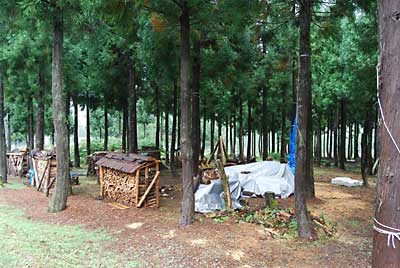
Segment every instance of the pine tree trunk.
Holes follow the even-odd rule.
[[[298,72],[297,67],[296,68],[298,58],[296,53],[297,41],[295,37],[297,35],[292,35],[294,36],[292,46],[293,44],[292,57],[292,67],[291,72],[292,72],[291,76],[292,80],[292,103],[291,124],[295,124],[294,123],[296,117],[297,97],[297,76]],[[293,0],[292,3],[292,19],[294,26],[295,27],[296,27],[297,19],[296,8],[296,4],[297,0]]]
[[[232,154],[234,157],[235,159],[236,157],[236,143],[237,139],[236,122],[236,111],[233,115],[233,139]]]
[[[74,167],[76,168],[80,167],[80,160],[79,149],[78,130],[78,105],[75,99],[73,104],[74,108]]]
[[[339,165],[340,169],[345,169],[345,163],[346,157],[345,159],[346,143],[346,126],[345,107],[345,102],[342,98],[342,100],[340,100],[340,137],[339,156]]]
[[[379,88],[380,102],[382,105],[382,111],[389,130],[396,141],[399,146],[400,126],[399,122],[400,114],[399,68],[399,64],[397,55],[400,50],[400,30],[397,18],[398,11],[400,8],[399,1],[395,0],[382,0],[378,2],[378,10],[380,41],[380,59],[379,66]],[[377,204],[375,216],[378,222],[395,229],[400,229],[400,212],[399,208],[400,200],[400,155],[383,124],[380,124],[378,137],[380,141],[379,143],[380,163],[377,182]],[[391,267],[400,267],[400,257],[399,250],[400,244],[398,239],[392,238],[396,247],[394,249],[390,243],[388,246],[388,235],[379,233],[375,231],[373,237],[373,245],[372,268]],[[375,223],[375,226],[380,227],[385,230],[389,230],[388,229]],[[382,122],[382,116],[380,115],[380,122]]]
[[[29,97],[28,102],[28,148],[31,152],[33,150],[34,146],[34,125],[33,110],[33,106],[32,99],[33,98]]]
[[[87,156],[91,154],[91,146],[90,127],[90,108],[87,104],[86,106],[86,144]]]
[[[193,76],[193,83],[192,106],[192,131],[193,169],[193,176],[196,177],[199,172],[200,145],[200,86],[200,82],[201,60],[201,55],[200,38],[195,41],[193,46],[194,48]]]
[[[173,102],[173,116],[172,127],[171,140],[170,159],[171,173],[172,171],[173,176],[176,176],[176,165],[175,161],[176,161],[175,157],[176,139],[177,123],[177,119],[178,91],[178,86],[175,81],[174,85]]]
[[[275,118],[274,114],[272,114],[271,125],[271,149],[272,153],[275,153],[276,151],[276,140],[275,123]]]
[[[44,146],[44,110],[45,88],[45,80],[44,75],[42,70],[40,69],[38,77],[39,83],[39,90],[38,94],[36,98],[38,106],[37,108],[36,129],[36,141],[35,148],[38,150],[43,150]]]
[[[202,139],[201,144],[202,142],[201,149],[201,158],[204,158],[205,154],[205,150],[206,134],[206,129],[207,131],[206,126],[207,126],[206,113],[206,108],[204,108],[203,115],[203,124]]]
[[[357,123],[355,123],[354,136],[354,159],[357,161],[359,158],[359,124]]]
[[[210,126],[210,151],[211,153],[214,148],[214,141],[215,123],[214,114],[211,115]]]
[[[244,152],[243,135],[243,103],[241,95],[239,98],[239,155],[240,161],[243,162],[244,160]]]
[[[52,65],[52,93],[53,107],[56,151],[57,161],[57,165],[56,184],[55,189],[50,199],[48,211],[50,212],[58,212],[63,210],[66,208],[68,192],[69,192],[69,162],[68,131],[66,123],[66,104],[63,98],[63,18],[62,10],[58,7],[55,7],[54,12],[55,12],[53,20],[53,42]],[[57,1],[53,0],[53,4],[55,5]]]
[[[268,158],[268,145],[267,147],[268,141],[268,129],[267,104],[267,87],[265,86],[263,86],[262,91],[262,142],[263,146],[262,153],[262,159],[265,160]]]
[[[309,121],[310,117],[308,113],[311,111],[311,54],[310,35],[311,13],[312,0],[303,0],[300,9],[299,24],[300,22],[300,73],[299,88],[297,96],[297,114],[298,118],[297,123],[297,129],[296,142],[297,146],[296,155],[295,186],[295,195],[296,217],[298,228],[299,237],[303,239],[309,239],[313,237],[313,233],[307,208],[305,197],[305,190],[307,187],[307,178],[306,178],[309,168],[309,164],[306,160],[310,145],[312,147],[311,138],[311,129],[309,129],[310,124]]]
[[[7,152],[5,136],[5,126],[4,122],[5,116],[5,110],[4,105],[5,93],[2,74],[0,74],[0,181],[6,184],[8,180],[7,175]]]
[[[7,151],[10,152],[11,152],[12,143],[11,138],[11,113],[9,112],[7,116],[7,129],[8,127],[7,136]]]
[[[281,113],[281,130],[280,149],[280,157],[281,161],[287,160],[286,159],[286,100],[285,102],[286,96],[286,89],[284,89],[282,95],[283,93],[283,103]]]
[[[349,126],[348,130],[349,134],[348,139],[348,154],[347,152],[348,156],[347,155],[348,159],[352,159],[353,157],[353,143],[352,145],[353,137],[353,125],[350,120],[349,118]]]
[[[165,136],[165,155],[166,153],[165,160],[168,165],[170,163],[169,148],[169,116],[168,112],[165,112],[165,128],[164,132]]]
[[[108,151],[108,112],[107,107],[108,106],[104,105],[104,144],[103,149],[104,151]]]
[[[332,110],[330,110],[329,115],[329,123],[328,128],[329,126],[328,133],[329,137],[328,154],[328,158],[331,159],[332,159],[333,141],[333,119]]]
[[[372,172],[373,166],[373,159],[372,155],[373,141],[373,123],[371,118],[368,118],[369,124],[369,129],[367,143],[368,143],[367,148],[367,167],[368,175],[373,175],[373,170]],[[372,112],[372,103],[370,103],[369,106]],[[372,117],[372,115],[370,112],[370,117]]]
[[[316,156],[316,164],[319,168],[321,165],[322,152],[321,139],[321,117],[320,113],[318,113],[317,124],[316,142],[316,148],[315,152]]]
[[[128,117],[128,111],[125,105],[123,108],[123,114],[122,131],[122,148],[123,152],[127,152],[127,135]]]
[[[128,152],[131,153],[136,153],[138,149],[137,136],[137,120],[136,101],[137,101],[135,81],[134,74],[133,65],[134,67],[132,60],[129,60],[128,81],[129,99],[128,103],[129,109],[129,127]]]
[[[231,154],[232,155],[234,156],[234,150],[233,146],[234,148],[233,137],[233,127],[234,129],[233,121],[233,117],[232,114],[229,118],[229,141],[230,147],[229,145]]]
[[[337,167],[339,166],[338,149],[338,134],[339,116],[339,109],[337,106],[336,111],[336,113],[334,129],[334,142],[333,147],[334,153],[333,151],[334,157],[334,163],[335,167]]]
[[[251,125],[252,125],[251,108],[251,103],[249,99],[247,104],[248,106],[248,118],[247,123],[248,127],[247,131],[248,135],[247,148],[247,162],[250,162],[251,158],[251,150],[252,140],[251,136],[252,130]]]
[[[157,85],[155,88],[156,107],[156,128],[155,139],[155,143],[157,148],[160,148],[160,111],[159,94],[159,89]]]
[[[229,120],[227,117],[225,124],[225,143],[227,154],[229,151],[229,144],[230,146],[229,141]]]
[[[181,35],[180,56],[181,60],[180,69],[181,97],[181,124],[182,168],[182,182],[183,194],[180,224],[184,226],[194,223],[194,203],[193,180],[193,172],[192,174],[193,160],[191,138],[191,124],[190,111],[191,107],[190,88],[190,23],[188,3],[186,0],[182,0],[182,12],[180,18]]]

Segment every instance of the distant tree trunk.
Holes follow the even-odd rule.
[[[309,239],[313,237],[313,232],[307,208],[305,197],[305,190],[307,187],[307,176],[309,168],[307,160],[307,156],[309,147],[312,146],[311,140],[312,130],[308,128],[310,125],[309,121],[310,117],[308,113],[311,112],[311,55],[310,32],[312,0],[303,0],[300,6],[299,24],[300,26],[300,73],[299,88],[297,96],[297,129],[296,142],[297,146],[296,155],[295,186],[295,197],[296,215],[299,237],[303,239]]]
[[[156,126],[155,143],[157,148],[160,148],[160,112],[159,95],[159,90],[158,86],[155,86],[155,90],[156,106]]]
[[[6,183],[7,183],[8,180],[7,175],[7,152],[5,136],[5,126],[4,122],[5,117],[4,100],[5,93],[2,74],[0,74],[0,176],[1,182]]]
[[[9,112],[7,116],[7,129],[8,127],[7,136],[7,151],[10,152],[11,152],[12,143],[11,138],[11,113]]]
[[[353,143],[352,145],[353,137],[353,125],[350,120],[349,118],[349,126],[348,130],[349,134],[348,139],[348,149],[347,147],[348,151],[348,159],[352,159],[353,158],[352,154],[353,156]]]
[[[131,59],[129,59],[128,76],[128,86],[129,94],[128,98],[129,98],[128,104],[129,108],[129,137],[128,152],[131,153],[136,153],[138,149],[137,134],[137,120],[136,101],[137,101],[135,81],[134,74],[133,63]]]
[[[229,141],[230,147],[229,145],[231,154],[232,155],[234,156],[234,150],[233,146],[234,148],[233,137],[234,139],[233,134],[233,127],[234,129],[233,121],[233,117],[232,114],[229,118]]]
[[[192,133],[193,167],[193,176],[196,177],[199,172],[200,145],[200,86],[200,82],[201,60],[201,55],[200,38],[195,41],[193,46],[194,48],[193,76],[193,83],[192,106]]]
[[[222,135],[222,118],[219,114],[218,116],[218,120],[217,118],[218,122],[217,120],[218,128],[218,135],[217,139],[219,140],[219,139]]]
[[[122,150],[125,152],[127,152],[127,135],[128,117],[128,111],[125,105],[123,108],[123,115],[122,132]]]
[[[272,153],[275,153],[276,151],[276,141],[275,124],[275,118],[274,114],[272,114],[271,125],[271,149]]]
[[[165,112],[165,128],[164,132],[165,136],[165,152],[166,156],[165,160],[168,165],[170,163],[169,150],[169,116],[168,112]]]
[[[341,99],[340,102],[340,131],[341,129],[340,137],[339,156],[339,167],[344,170],[345,168],[345,163],[346,157],[345,159],[346,143],[346,126],[345,107],[345,100]]]
[[[283,104],[281,108],[281,130],[280,149],[280,155],[281,161],[287,160],[286,159],[286,99],[286,89],[284,89],[282,95],[283,93]]]
[[[66,123],[66,104],[63,98],[63,15],[61,9],[56,4],[56,0],[51,0],[54,5],[53,30],[54,35],[53,40],[52,67],[52,93],[54,121],[55,137],[57,161],[57,177],[55,189],[50,199],[48,211],[51,212],[58,212],[63,210],[66,208],[68,192],[69,192],[69,158],[68,135],[68,131]]]
[[[267,147],[268,141],[268,124],[267,119],[268,121],[267,112],[267,87],[265,86],[263,86],[262,91],[262,133],[263,139],[262,137],[263,143],[262,141],[263,146],[262,155],[262,159],[265,160],[268,158],[268,145]]]
[[[229,116],[226,120],[225,125],[225,143],[227,154],[229,151],[229,144],[230,146],[229,139]]]
[[[321,165],[321,161],[322,155],[321,150],[322,152],[321,143],[321,115],[322,114],[318,113],[317,121],[317,125],[316,142],[316,163],[319,168]]]
[[[103,149],[104,151],[108,151],[108,112],[107,107],[108,106],[104,105],[104,144]]]
[[[332,111],[331,109],[329,113],[328,128],[329,143],[328,148],[328,158],[331,159],[332,159],[332,155],[333,137],[333,118]]]
[[[178,106],[177,108],[178,100],[178,86],[175,81],[174,85],[173,102],[173,116],[172,127],[171,140],[170,159],[171,173],[172,171],[173,176],[176,176],[176,162],[175,155],[176,141],[177,121],[177,112]]]
[[[236,144],[237,138],[236,121],[236,113],[234,113],[233,116],[233,139],[232,154],[234,157],[235,159],[236,157]]]
[[[177,147],[180,148],[181,146],[181,141],[180,137],[181,133],[181,112],[180,105],[178,105],[178,124],[177,139]]]
[[[243,135],[243,103],[242,96],[240,96],[239,99],[239,153],[240,161],[243,162],[244,160],[244,152]]]
[[[90,108],[87,104],[86,106],[86,144],[87,156],[91,154],[91,146],[90,129]]]
[[[204,158],[205,154],[205,150],[206,134],[206,128],[207,124],[206,115],[206,108],[204,108],[203,115],[203,126],[202,137],[201,154],[201,158]]]
[[[336,111],[336,113],[334,129],[334,142],[333,146],[334,154],[334,163],[335,167],[337,167],[339,166],[338,151],[338,134],[339,116],[339,110],[337,106]]]
[[[251,147],[252,141],[251,136],[252,130],[251,126],[252,124],[251,107],[251,103],[249,99],[247,104],[248,106],[248,118],[247,123],[248,127],[247,131],[248,135],[247,150],[247,162],[250,162],[251,158]]]
[[[368,176],[367,171],[367,152],[368,148],[367,141],[367,133],[364,131],[362,135],[361,144],[361,173],[363,181],[364,186],[368,186],[368,182],[367,177]],[[368,124],[366,119],[365,126]]]
[[[32,151],[34,147],[34,128],[33,107],[32,99],[33,98],[29,97],[28,102],[28,146],[27,146],[30,151]]]
[[[296,66],[298,61],[297,54],[297,45],[298,39],[297,41],[296,35],[293,35],[292,46],[293,44],[292,53],[292,67],[291,72],[292,72],[291,76],[292,80],[292,103],[291,124],[293,124],[295,120],[296,116],[297,96],[297,79],[298,71]],[[296,27],[297,19],[296,8],[296,4],[297,0],[293,0],[292,3],[292,21],[294,25],[294,27]]]
[[[399,146],[400,128],[399,120],[400,116],[400,104],[398,52],[400,51],[400,29],[398,23],[398,11],[400,7],[398,0],[382,0],[378,2],[378,11],[380,40],[379,77],[378,75],[380,101],[387,126],[395,140]],[[375,226],[387,231],[392,231],[400,229],[400,212],[399,208],[400,200],[400,154],[383,124],[382,115],[380,115],[379,140],[380,165],[377,180],[377,198],[375,218],[380,224],[375,223]],[[373,245],[372,268],[389,268],[400,267],[400,256],[398,248],[400,247],[398,237],[389,236],[375,231],[373,237]],[[388,243],[391,237],[394,244]]]
[[[354,159],[357,161],[359,158],[359,124],[357,123],[355,123],[354,138]]]
[[[373,159],[372,155],[373,141],[373,123],[371,118],[369,118],[368,117],[369,125],[369,129],[367,141],[367,169],[368,175],[373,175],[373,170],[372,172],[373,166]],[[369,107],[371,110],[372,112],[372,102],[370,102]],[[371,117],[373,113],[370,113]]]
[[[74,109],[74,167],[76,168],[80,167],[80,161],[79,148],[78,129],[78,104],[76,100],[75,99],[73,103]]]
[[[214,114],[211,115],[210,126],[210,149],[211,153],[214,148],[214,139],[215,125],[215,121]]]
[[[39,83],[39,92],[36,98],[38,106],[37,108],[36,129],[36,141],[35,148],[38,150],[43,150],[44,146],[44,110],[45,88],[45,81],[43,71],[40,69],[38,77]]]
[[[253,134],[252,143],[253,143],[252,154],[255,158],[256,154],[256,130],[253,130]]]
[[[188,1],[186,0],[181,1],[182,11],[180,18],[181,34],[180,56],[181,60],[180,69],[181,97],[181,129],[182,163],[182,182],[183,194],[180,224],[184,226],[194,223],[194,203],[193,180],[193,160],[191,138],[191,125],[190,110],[191,106],[190,89],[190,23]]]

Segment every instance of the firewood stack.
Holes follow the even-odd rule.
[[[159,171],[159,161],[152,157],[134,154],[110,153],[95,163],[99,167],[100,183],[100,194],[103,198],[112,200],[123,204],[132,205],[139,207],[143,205],[147,207],[158,207],[159,203],[159,185],[158,181]]]
[[[7,159],[8,175],[15,176],[23,177],[24,176],[28,173],[29,169],[29,159],[27,150],[18,150],[15,152],[7,153]]]
[[[56,178],[57,172],[57,166],[56,155],[52,152],[43,150],[35,153],[32,158],[33,167],[34,171],[34,179],[31,185],[36,187],[37,191],[43,191],[48,197],[50,189],[54,186]]]

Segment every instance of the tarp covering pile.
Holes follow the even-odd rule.
[[[269,161],[263,161],[249,164],[226,167],[225,171],[229,179],[230,189],[232,197],[232,204],[235,209],[241,207],[240,202],[242,198],[242,192],[248,192],[252,193],[256,196],[262,196],[267,192],[272,192],[276,195],[285,198],[291,195],[294,191],[294,177],[288,165],[277,162]],[[201,183],[195,194],[195,211],[204,213],[225,208],[224,207],[223,191],[222,186],[221,179],[211,180],[211,183],[207,185]]]

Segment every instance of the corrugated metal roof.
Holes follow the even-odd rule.
[[[134,173],[138,169],[144,166],[149,163],[158,161],[154,158],[149,156],[144,156],[136,154],[131,154],[117,153],[113,152],[107,154],[101,159],[96,162],[96,165],[99,166],[110,168],[126,173]]]

